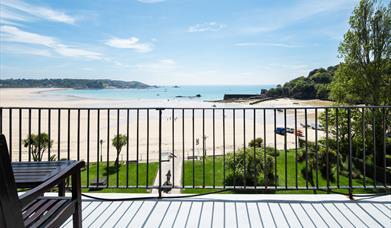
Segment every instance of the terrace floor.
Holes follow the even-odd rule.
[[[293,195],[229,194],[212,194],[196,197],[155,200],[157,199],[130,201],[102,201],[83,198],[83,227],[90,227],[391,227],[391,195],[371,197],[358,197],[353,202],[345,196],[332,194],[310,195]],[[96,193],[90,195],[106,198],[139,197],[152,196],[149,194],[130,194]],[[72,227],[72,223],[69,219],[63,227]]]

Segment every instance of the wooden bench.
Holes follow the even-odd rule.
[[[69,217],[73,215],[73,227],[82,227],[81,207],[80,170],[84,165],[84,162],[74,162],[65,169],[52,176],[42,183],[18,197],[14,176],[6,142],[4,135],[0,135],[0,227],[10,228],[29,227],[58,227],[66,221]],[[68,176],[72,176],[72,197],[44,197],[43,194],[53,187],[63,182]]]

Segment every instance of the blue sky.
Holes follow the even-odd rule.
[[[42,1],[0,0],[0,68],[1,78],[106,78],[124,80],[136,80],[154,85],[217,84],[273,84],[282,83],[301,75],[307,75],[310,70],[337,64],[342,60],[338,58],[338,45],[348,27],[348,19],[358,1],[352,0],[282,0],[276,1],[264,0],[242,1],[230,0],[215,1],[207,0],[93,0]]]

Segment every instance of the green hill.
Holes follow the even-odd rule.
[[[99,80],[81,79],[4,79],[0,81],[0,88],[62,88],[85,89],[94,89],[117,88],[135,88],[140,89],[152,87],[148,85],[137,81],[127,81],[113,80],[103,79]]]
[[[262,91],[268,97],[288,97],[298,99],[319,99],[328,100],[330,90],[329,85],[333,80],[335,72],[338,67],[338,65],[334,66],[331,66],[326,69],[322,68],[316,69],[310,71],[307,77],[303,76],[294,79],[284,84],[283,86],[279,85],[275,88]]]

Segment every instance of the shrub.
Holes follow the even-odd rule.
[[[298,149],[297,154],[297,158],[298,162],[301,162],[305,160],[306,156],[305,156],[306,154],[305,149]]]
[[[300,148],[305,147],[305,140],[301,138],[299,138],[298,142],[299,140],[299,146]]]
[[[267,147],[266,150],[266,154],[274,157],[278,157],[280,155],[280,151],[279,150],[275,150],[275,148],[269,147]]]
[[[262,148],[263,146],[263,140],[260,136],[259,138],[254,139],[249,142],[248,147],[253,147],[255,146],[257,148]]]
[[[230,173],[227,177],[225,181],[227,186],[238,185],[244,185],[245,183],[250,186],[253,185],[272,185],[276,183],[276,179],[274,173],[274,158],[266,153],[266,163],[264,157],[264,152],[259,148],[255,148],[255,158],[254,155],[254,148],[248,148],[244,151],[243,149],[236,152],[235,155],[235,160],[233,153],[227,154],[227,167]],[[265,174],[267,178],[264,178]]]
[[[313,181],[313,172],[316,172],[316,167],[318,167],[318,170],[323,178],[330,181],[334,181],[335,179],[333,171],[338,158],[335,150],[330,149],[326,151],[326,148],[322,146],[318,146],[318,152],[316,152],[316,148],[312,145],[308,150],[308,161],[309,165],[308,170],[309,174],[308,175],[308,180],[312,185]],[[300,161],[304,161],[306,158],[306,152],[303,148],[300,151],[300,157],[297,159]],[[306,178],[305,167],[302,171],[303,178]],[[327,176],[327,170],[329,171]],[[299,157],[299,152],[298,155]]]
[[[319,171],[321,172],[321,176],[325,179],[329,178],[330,181],[334,181],[334,174],[335,173],[331,172],[332,168],[337,161],[337,156],[336,151],[328,149],[330,150],[326,151],[324,147],[320,147],[318,153],[318,158],[319,162],[318,163]],[[327,167],[329,170],[329,177],[327,177]],[[328,157],[328,163],[327,160],[327,155]]]

